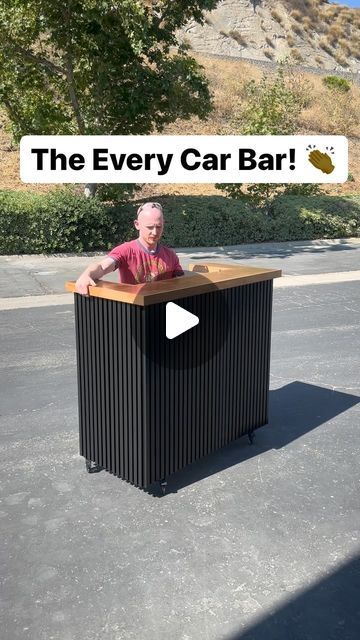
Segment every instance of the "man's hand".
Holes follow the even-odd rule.
[[[330,174],[335,168],[331,161],[331,159],[328,154],[319,152],[318,150],[312,150],[309,155],[309,160],[311,164],[322,171],[323,173]]]
[[[90,276],[86,274],[82,274],[78,279],[76,282],[75,289],[76,292],[82,295],[89,295],[88,287],[91,286],[96,286],[95,282]]]

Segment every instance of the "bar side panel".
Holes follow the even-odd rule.
[[[167,474],[175,472],[198,459],[267,423],[268,417],[268,396],[270,353],[272,289],[273,282],[269,280],[223,291],[216,291],[179,300],[179,305],[198,316],[201,320],[196,327],[172,340],[165,339],[166,303],[146,307],[147,337],[148,352],[146,376],[148,410],[149,414],[150,482],[158,481]]]

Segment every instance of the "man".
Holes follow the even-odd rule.
[[[118,268],[120,282],[134,285],[155,280],[164,279],[180,276],[184,274],[176,254],[173,250],[159,243],[163,230],[164,224],[162,207],[159,203],[147,202],[139,207],[134,225],[139,232],[139,237],[135,240],[116,246],[102,261],[92,264],[81,274],[76,283],[76,292],[88,296],[88,286],[96,286],[96,281]]]

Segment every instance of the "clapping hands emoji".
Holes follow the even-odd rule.
[[[309,160],[313,166],[314,166],[318,169],[320,169],[323,173],[330,174],[335,168],[331,161],[331,159],[327,153],[322,153],[317,150],[312,150],[309,155]]]

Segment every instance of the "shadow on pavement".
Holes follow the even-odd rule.
[[[261,431],[261,435],[255,435],[255,442],[254,446],[249,446],[245,435],[177,472],[169,477],[166,492],[175,493],[180,489],[250,458],[258,455],[270,449],[279,449],[330,420],[354,406],[359,402],[360,398],[353,395],[297,381],[295,381],[283,387],[272,391],[269,395],[269,422]],[[160,495],[158,485],[152,485],[145,490],[156,497]]]
[[[288,602],[271,614],[255,623],[252,627],[228,637],[226,640],[358,640],[360,636],[360,558],[356,557],[329,576],[318,582],[310,588],[296,596],[292,596]]]

